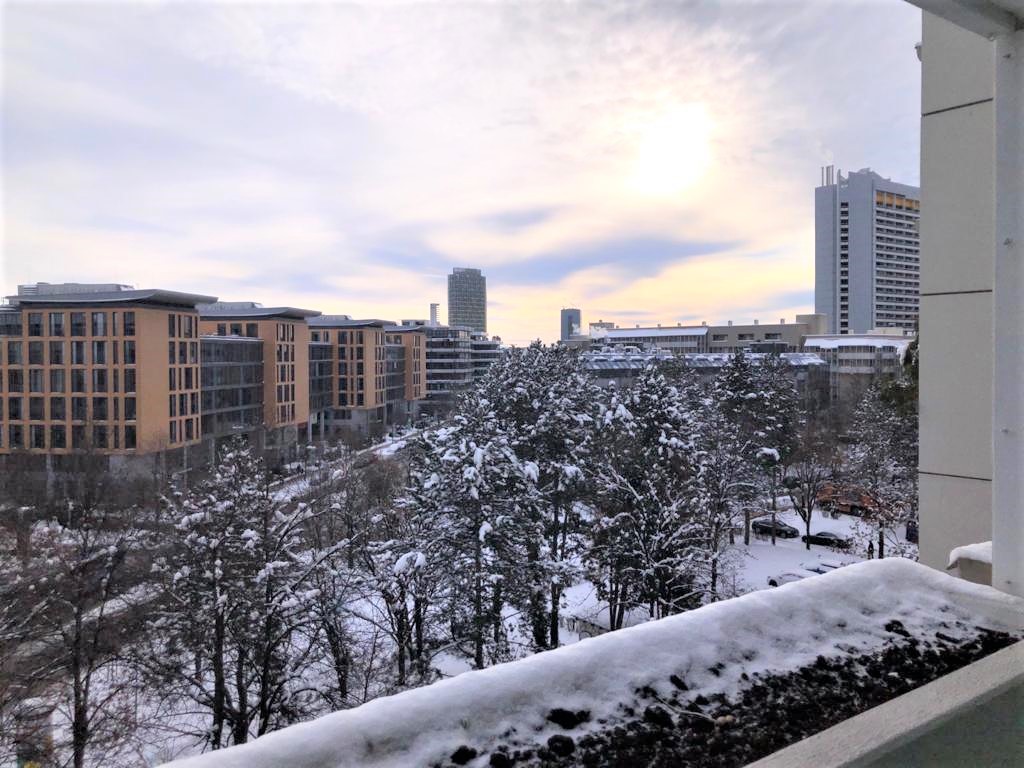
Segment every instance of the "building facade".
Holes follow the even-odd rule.
[[[581,310],[577,308],[563,308],[560,313],[560,341],[566,341],[572,337],[582,334],[582,319]]]
[[[233,335],[202,335],[200,339],[201,430],[203,437],[217,439],[240,433],[247,433],[260,429],[264,423],[263,397],[264,393],[264,346],[261,338]]]
[[[837,334],[805,337],[803,344],[804,351],[818,355],[827,365],[829,398],[833,402],[854,403],[861,397],[866,389],[873,384],[900,378],[903,374],[905,357],[913,338],[902,336],[890,336],[875,334],[856,336]]]
[[[860,334],[876,328],[915,330],[918,321],[920,286],[920,190],[916,187],[890,181],[867,168],[844,175],[830,167],[823,169],[822,185],[815,189],[815,311],[828,317],[828,334]]]
[[[290,445],[309,437],[309,348],[310,334],[307,319],[320,315],[318,311],[288,307],[263,307],[254,302],[221,302],[200,306],[200,326],[203,336],[244,337],[262,340],[263,384],[262,402],[266,444],[272,448]]]
[[[61,294],[58,286],[38,285],[9,298],[10,302],[0,313],[0,455],[18,451],[55,455],[85,450],[107,455],[132,455],[196,445],[201,439],[199,320],[197,305],[213,301],[214,297],[155,289],[135,290],[122,286],[103,285],[92,291],[79,283],[76,290]]]
[[[321,357],[331,371],[328,392],[325,384],[322,394],[315,399],[323,408],[313,416],[322,434],[331,434],[345,429],[362,434],[381,431],[391,425],[408,423],[418,414],[420,401],[426,396],[426,336],[420,329],[395,326],[390,321],[376,319],[360,320],[341,315],[319,317],[310,321],[312,333],[311,354]]]
[[[1024,40],[1024,9],[1017,3],[994,0],[980,8],[957,2],[913,3],[923,7],[921,128],[922,234],[919,497],[921,562],[944,571],[954,547],[990,541],[992,586],[1024,597],[1024,313],[1024,268],[1021,257],[1024,240]]]
[[[472,331],[487,332],[487,305],[486,278],[479,269],[469,268],[454,268],[448,279],[448,326],[467,327]]]

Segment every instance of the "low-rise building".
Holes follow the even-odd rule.
[[[828,366],[830,401],[855,402],[871,384],[900,377],[903,373],[903,365],[907,350],[914,338],[898,335],[882,335],[868,334],[859,336],[847,335],[831,335],[809,336],[804,339],[804,351],[818,354]]]

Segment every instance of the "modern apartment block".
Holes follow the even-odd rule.
[[[264,341],[256,336],[226,335],[204,335],[200,337],[201,432],[204,437],[218,438],[258,430],[264,425]]]
[[[277,446],[289,445],[309,436],[309,334],[308,319],[320,315],[318,311],[288,307],[263,307],[254,302],[220,302],[200,306],[200,329],[204,336],[243,337],[262,340],[263,386],[263,424],[268,445]]]
[[[831,401],[856,402],[870,384],[902,377],[906,352],[914,338],[903,336],[872,334],[857,336],[836,334],[830,335],[807,336],[803,342],[803,351],[817,354],[828,366],[829,382],[828,390]]]
[[[127,455],[180,448],[200,442],[200,323],[197,305],[213,302],[215,297],[155,289],[134,290],[122,285],[50,285],[21,286],[0,314],[0,455],[20,451],[58,456],[82,449],[109,455]]]
[[[844,176],[831,166],[823,169],[821,186],[815,189],[815,311],[828,317],[828,334],[860,334],[876,328],[916,329],[919,311],[920,277],[920,190],[916,187],[893,182],[866,168]]]
[[[375,319],[359,320],[343,315],[317,317],[309,321],[312,333],[311,351],[314,347],[331,369],[329,394],[325,389],[318,401],[322,408],[316,419],[321,426],[321,434],[329,434],[341,428],[361,433],[379,430],[388,425],[408,422],[418,414],[419,404],[426,394],[427,368],[427,337],[420,328],[398,326],[388,321]]]
[[[466,327],[473,331],[487,332],[487,311],[486,279],[479,269],[469,268],[454,268],[448,279],[448,325],[455,327]]]
[[[488,337],[485,333],[473,332],[471,338],[472,363],[474,380],[481,378],[495,361],[501,357],[501,340],[496,337]]]
[[[582,332],[582,319],[581,310],[577,308],[563,308],[560,313],[560,341],[566,341]]]

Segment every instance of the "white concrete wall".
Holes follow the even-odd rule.
[[[922,149],[920,375],[921,398],[920,497],[920,532],[921,562],[943,570],[952,547],[991,539],[992,409],[992,303],[994,235],[994,47],[991,41],[923,12],[922,81]]]

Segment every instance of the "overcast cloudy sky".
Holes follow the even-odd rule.
[[[374,317],[424,317],[432,300],[445,306],[446,274],[452,266],[480,266],[489,279],[489,330],[510,342],[556,338],[560,307],[580,306],[586,322],[601,318],[631,324],[788,318],[813,307],[813,190],[822,164],[872,168],[904,183],[918,181],[920,12],[903,2],[630,2],[274,4],[3,4],[3,289],[28,281],[115,281]]]

